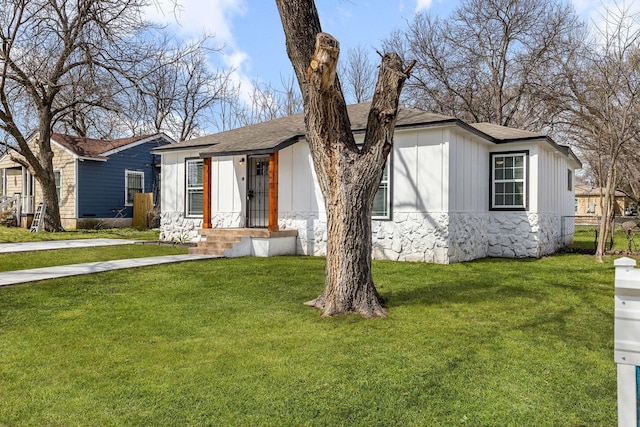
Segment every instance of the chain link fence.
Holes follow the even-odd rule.
[[[573,235],[573,243],[567,245],[567,250],[581,252],[595,252],[597,245],[601,216],[564,216],[562,219],[562,240],[567,243]],[[632,216],[634,217],[625,216],[623,217],[615,217],[613,221],[613,239],[610,238],[606,247],[607,251],[614,253],[619,253],[640,252],[640,217]]]

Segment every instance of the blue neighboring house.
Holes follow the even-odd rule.
[[[62,221],[64,228],[83,228],[94,227],[98,224],[106,224],[110,226],[131,226],[133,214],[133,198],[135,193],[154,193],[154,201],[159,201],[160,177],[160,156],[152,154],[150,150],[176,142],[163,133],[110,140],[104,140],[78,137],[56,133],[52,135],[51,144],[54,154],[53,163]],[[32,215],[37,205],[42,199],[42,194],[38,184],[28,169],[13,160],[20,156],[11,151],[0,157],[0,195],[10,196],[19,192],[22,198],[22,216]]]

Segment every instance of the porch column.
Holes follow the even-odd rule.
[[[202,229],[208,229],[212,228],[211,217],[211,157],[205,157],[203,163],[203,218]]]
[[[269,161],[269,202],[268,225],[268,231],[279,231],[278,216],[278,152],[274,153],[270,154]]]

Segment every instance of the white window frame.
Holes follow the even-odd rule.
[[[0,196],[7,196],[6,193],[7,182],[6,175],[6,170],[7,169],[4,168],[0,169]]]
[[[204,169],[204,160],[199,158],[195,158],[191,159],[186,159],[185,162],[185,216],[199,218],[203,216],[203,212],[192,212],[190,200],[190,195],[195,193],[200,192],[202,199],[204,195],[204,170],[202,173],[202,182],[198,185],[190,185],[189,178],[190,169],[189,168],[190,165],[195,165],[200,164]],[[201,205],[204,211],[203,199]]]
[[[125,185],[124,198],[125,206],[133,206],[133,196],[130,202],[128,198],[129,189],[128,185],[130,180],[128,179],[130,175],[136,175],[141,177],[141,193],[144,193],[144,172],[141,171],[125,170]]]
[[[491,161],[491,165],[490,169],[491,177],[490,206],[492,210],[525,211],[528,206],[528,173],[529,151],[519,151],[517,152],[493,152],[490,157]],[[516,158],[522,158],[522,177],[517,177],[513,176],[507,177],[496,177],[496,168],[497,162],[502,161],[507,163],[508,159],[512,159],[512,165]],[[509,185],[513,187],[519,184],[522,186],[522,203],[515,203],[507,204],[505,200],[501,203],[497,203],[497,198],[500,194],[504,197],[513,196],[520,194],[514,190],[508,191],[504,188]],[[513,166],[505,166],[503,173],[508,171],[515,173],[519,167]],[[502,186],[502,191],[498,191],[498,186]]]
[[[391,181],[389,172],[391,160],[391,152],[388,157],[384,167],[382,179],[376,193],[374,200],[374,207],[375,205],[375,200],[378,199],[379,195],[382,194],[381,191],[385,191],[384,196],[385,197],[384,204],[384,209],[385,211],[378,214],[372,209],[372,219],[379,220],[391,220]]]
[[[56,189],[58,201],[58,206],[62,206],[62,171],[59,169],[57,169],[53,171],[54,175],[54,183],[56,174],[59,176],[58,182],[56,186]]]

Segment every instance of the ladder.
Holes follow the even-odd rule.
[[[39,203],[36,209],[33,220],[31,225],[30,232],[40,232],[42,228],[45,214],[46,212],[46,207],[43,203]]]

